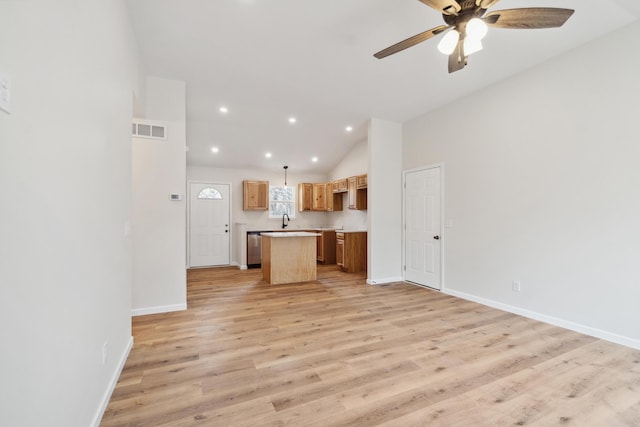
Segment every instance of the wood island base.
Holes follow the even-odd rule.
[[[317,280],[316,249],[316,239],[319,234],[306,232],[274,232],[272,233],[262,233],[262,271],[264,280],[271,285],[312,281]]]

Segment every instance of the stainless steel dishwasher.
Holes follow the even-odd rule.
[[[251,231],[247,233],[247,268],[261,268],[261,231]]]

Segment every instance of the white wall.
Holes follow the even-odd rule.
[[[57,1],[0,1],[0,71],[10,74],[12,83],[12,114],[0,111],[0,181],[3,185],[0,213],[0,426],[88,426],[98,422],[131,343],[131,239],[123,234],[131,213],[131,136],[132,100],[138,74],[134,40],[123,0]],[[103,344],[107,342],[107,364],[102,363]]]
[[[329,174],[328,182],[349,177],[368,173],[368,166],[369,157],[367,140],[366,139],[356,144],[345,156],[340,163],[335,166]],[[343,211],[334,212],[331,216],[332,220],[331,223],[338,228],[361,230],[367,230],[367,210],[356,210],[348,209],[348,197],[346,193],[343,193]]]
[[[635,54],[640,34],[640,24],[634,24],[534,69],[407,123],[404,127],[404,168],[408,169],[438,162],[445,163],[445,219],[452,219],[454,227],[446,230],[443,241],[445,246],[445,288],[449,291],[542,318],[599,336],[640,348],[640,198],[637,193],[640,186],[640,147],[637,128],[640,87],[640,58]],[[513,280],[521,281],[522,292],[511,291]]]
[[[402,125],[398,123],[372,118],[369,125],[368,138],[369,159],[368,196],[368,274],[367,283],[372,284],[388,283],[402,280],[402,193],[401,189],[402,155]]]
[[[147,101],[146,106],[147,119],[167,125],[167,140],[133,138],[133,254],[133,273],[132,314],[139,315],[180,310],[186,309],[186,272],[185,268],[186,248],[186,202],[187,198],[185,186],[186,173],[185,82],[149,77],[147,81],[146,94]],[[170,201],[171,193],[182,195],[182,201]]]

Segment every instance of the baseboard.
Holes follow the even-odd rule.
[[[239,269],[242,270],[246,270],[248,269],[247,265],[238,265]]]
[[[106,390],[105,391],[100,405],[91,424],[92,427],[98,427],[106,410],[112,394],[131,350],[133,346],[133,337],[130,338],[122,354]]]
[[[380,285],[397,282],[403,282],[404,280],[401,275],[396,277],[394,277],[375,279],[368,279],[367,278],[366,283],[370,285]]]
[[[559,318],[543,314],[533,311],[502,303],[470,294],[449,289],[443,289],[442,292],[452,296],[471,301],[525,317],[536,320],[556,326],[601,339],[632,348],[640,350],[640,340],[635,339],[623,336]]]
[[[154,314],[165,313],[177,311],[183,311],[187,309],[186,303],[182,303],[184,304],[179,304],[163,306],[150,307],[144,308],[132,309],[131,314],[133,316],[138,316]]]

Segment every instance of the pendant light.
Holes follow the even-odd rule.
[[[284,167],[283,165],[285,175],[284,184],[285,187],[287,187],[287,173],[288,167],[286,164]]]

